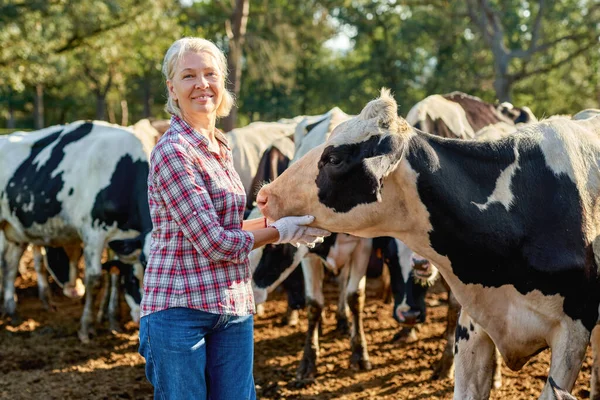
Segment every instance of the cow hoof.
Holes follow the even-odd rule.
[[[315,382],[315,379],[303,379],[297,378],[297,379],[294,383],[293,381],[293,386],[298,389],[304,388],[308,386],[309,386]]]
[[[65,284],[63,289],[63,293],[66,297],[74,299],[81,299],[85,294],[85,287],[81,281],[79,278],[75,284],[71,284],[69,283]]]
[[[17,326],[22,324],[23,320],[17,313],[8,316],[10,319],[10,324],[13,326]]]
[[[80,329],[78,332],[78,337],[82,344],[89,344],[90,342],[90,340],[89,333]]]
[[[454,374],[454,366],[453,357],[442,357],[434,369],[432,377],[433,380],[439,380],[452,379]]]
[[[265,313],[264,305],[263,304],[260,304],[256,305],[256,316],[259,317],[264,317]]]
[[[316,373],[316,367],[315,362],[310,361],[306,359],[303,359],[300,364],[297,371],[296,375],[297,381],[314,381]]]
[[[285,314],[282,318],[280,322],[281,327],[282,326],[289,326],[294,327],[298,325],[299,321],[299,312],[298,310],[290,309],[288,308]]]
[[[499,378],[494,378],[493,384],[493,388],[496,389],[500,389],[502,386],[502,379],[501,377]]]
[[[338,316],[336,324],[335,332],[338,334],[345,336],[349,336],[350,335],[350,331],[349,322],[347,318],[341,318]]]
[[[400,344],[405,343],[407,344],[416,342],[418,340],[417,333],[415,327],[405,327],[398,331],[394,336],[390,342]]]
[[[370,361],[367,359],[352,359],[350,365],[351,369],[352,369],[356,371],[367,371],[372,369],[372,365]]]

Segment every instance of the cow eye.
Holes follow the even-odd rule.
[[[341,162],[342,161],[341,158],[334,154],[330,154],[328,158],[328,163],[334,165],[339,165]]]

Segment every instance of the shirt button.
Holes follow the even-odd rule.
[[[197,212],[195,211],[194,210],[193,215],[197,215]]]

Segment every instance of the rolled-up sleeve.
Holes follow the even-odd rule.
[[[230,261],[236,263],[244,262],[252,249],[254,242],[254,236],[249,232],[238,229],[224,229],[221,225],[206,185],[202,180],[199,174],[194,173],[195,167],[192,159],[183,146],[177,143],[170,143],[165,146],[154,166],[155,186],[166,205],[167,212],[180,227],[184,235],[201,255],[215,261]]]

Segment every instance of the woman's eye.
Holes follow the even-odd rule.
[[[184,79],[190,78],[194,76],[190,74],[186,74],[188,75],[184,75],[183,78]]]

